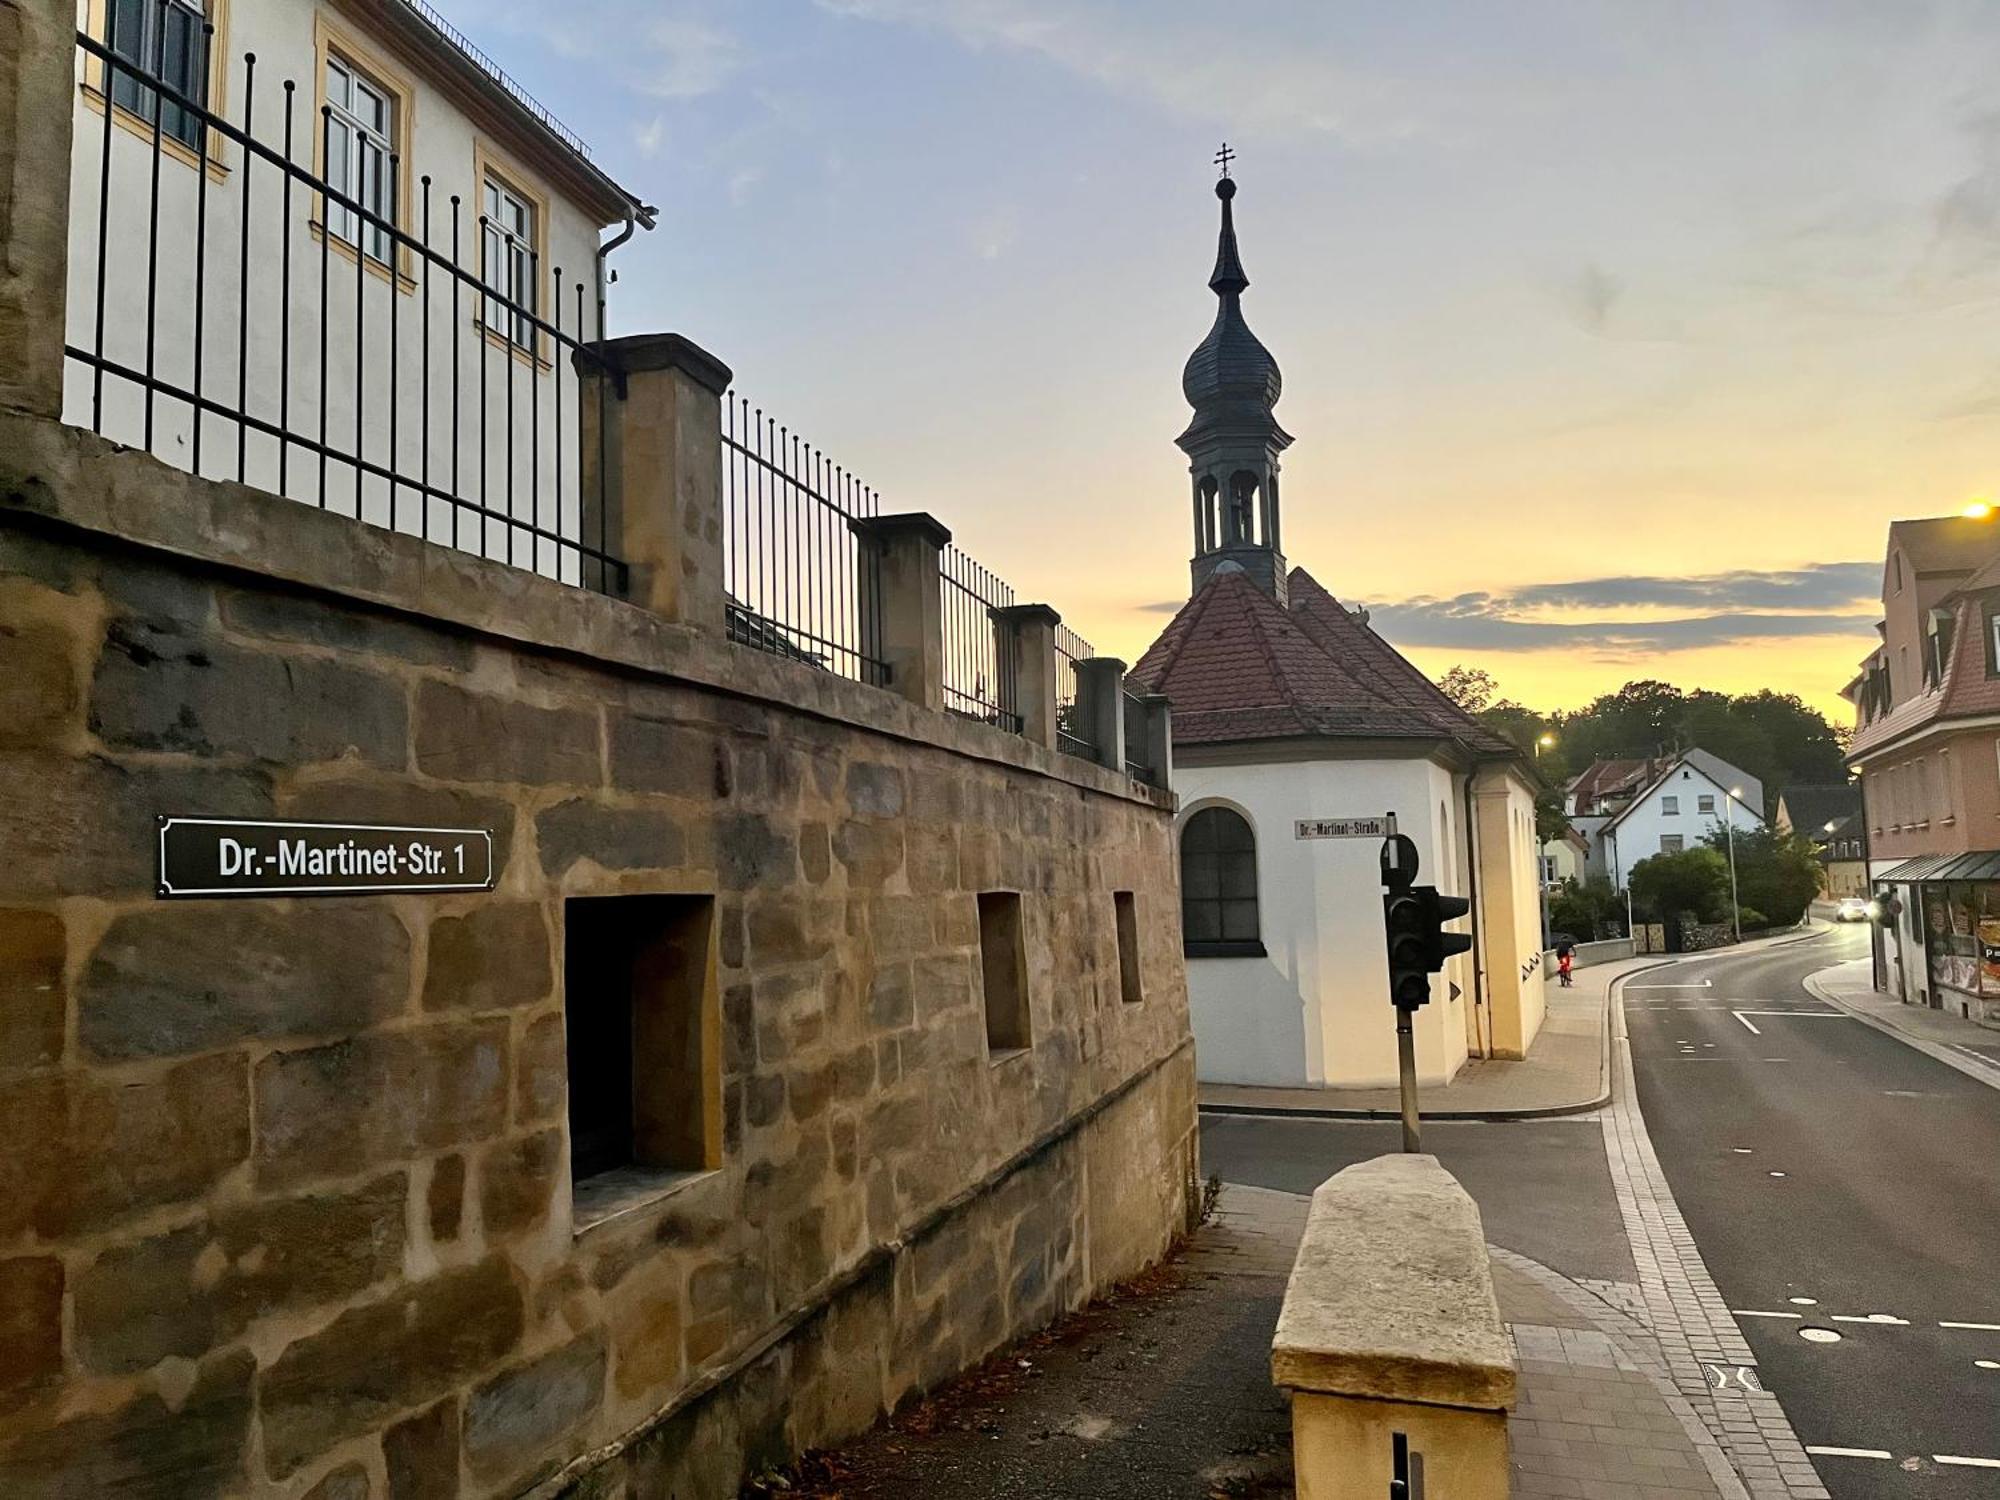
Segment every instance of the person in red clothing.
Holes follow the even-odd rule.
[[[1561,986],[1566,988],[1572,986],[1573,945],[1565,940],[1557,949],[1559,979]]]

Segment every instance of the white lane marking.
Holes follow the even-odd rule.
[[[1804,1316],[1798,1312],[1759,1310],[1732,1310],[1732,1315],[1741,1318],[1766,1318],[1796,1320],[1801,1320]]]
[[[1932,1459],[1941,1465],[2000,1470],[2000,1459],[1934,1454]]]
[[[1736,1010],[1731,1012],[1742,1025],[1754,1035],[1762,1035],[1761,1030],[1747,1018],[1746,1013],[1740,1010]]]
[[[1877,1313],[1866,1315],[1832,1315],[1830,1321],[1837,1322],[1906,1327],[1910,1325],[1909,1321],[1888,1314]]]
[[[1806,1445],[1803,1450],[1810,1456],[1830,1456],[1863,1459],[1888,1460],[1894,1457],[1889,1451],[1831,1446]]]
[[[1731,1011],[1739,1017],[1746,1014],[1751,1015],[1801,1018],[1854,1019],[1844,1013],[1830,1010],[1746,1008]]]
[[[1704,980],[1699,982],[1689,983],[1670,983],[1625,985],[1626,991],[1647,990],[1671,990],[1701,988],[1712,988],[1712,981]]]
[[[1788,1174],[1783,1171],[1774,1171],[1769,1171],[1768,1175],[1773,1178],[1785,1178]]]
[[[1830,1329],[1808,1327],[1800,1330],[1800,1336],[1807,1341],[1818,1343],[1829,1343],[1841,1341],[1843,1336],[1837,1332]]]
[[[1794,1305],[1801,1306],[1814,1306],[1818,1305],[1816,1298],[1798,1296],[1789,1298],[1788,1301]]]
[[[2000,1332],[2000,1324],[1991,1323],[1940,1321],[1938,1327],[1946,1329],[1992,1332]]]
[[[1982,1359],[1973,1361],[1975,1368],[1986,1370],[2000,1370],[2000,1362],[1989,1360]]]
[[[1732,1148],[1734,1154],[1753,1154],[1753,1148]]]

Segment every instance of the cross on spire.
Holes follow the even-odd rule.
[[[1220,150],[1214,157],[1214,162],[1220,167],[1220,177],[1225,180],[1230,178],[1230,163],[1235,159],[1237,154],[1228,145],[1225,140]]]

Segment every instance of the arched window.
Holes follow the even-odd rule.
[[[1250,543],[1258,540],[1255,523],[1255,513],[1258,488],[1257,474],[1247,470],[1239,470],[1231,476],[1229,513],[1226,536],[1226,541]]]
[[[1188,819],[1181,836],[1184,948],[1190,957],[1263,956],[1258,909],[1255,837],[1243,815],[1220,806],[1201,809]]]

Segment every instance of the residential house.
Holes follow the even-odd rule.
[[[1868,876],[1889,914],[1877,937],[1878,984],[1901,998],[2000,1026],[2000,520],[1982,515],[1898,521],[1890,527],[1884,566],[1881,641],[1843,692],[1857,709],[1847,762],[1861,778]]]
[[[1247,286],[1231,215],[1236,183],[1222,180],[1220,249],[1209,285],[1220,302],[1213,328],[1187,362],[1182,384],[1194,418],[1177,442],[1191,461],[1195,545],[1191,597],[1132,671],[1133,679],[1172,701],[1172,785],[1180,799],[1183,930],[1200,1077],[1243,1085],[1378,1086],[1398,1076],[1382,914],[1378,837],[1322,837],[1318,821],[1392,815],[1420,852],[1420,881],[1472,899],[1472,952],[1451,959],[1415,1021],[1419,1074],[1426,1083],[1448,1082],[1469,1056],[1522,1057],[1543,1022],[1543,980],[1535,833],[1536,773],[1516,745],[1470,717],[1303,568],[1289,568],[1282,551],[1278,456],[1292,440],[1275,419],[1279,367],[1243,321],[1239,298]]]
[[[1565,789],[1565,809],[1573,825],[1591,844],[1586,873],[1606,878],[1620,890],[1628,885],[1631,869],[1646,858],[1699,846],[1717,830],[1764,827],[1764,789],[1760,780],[1705,750],[1694,748],[1669,757],[1598,761],[1574,778]]]
[[[420,0],[81,0],[69,200],[72,219],[64,418],[204,476],[231,480],[578,581],[597,560],[583,533],[577,347],[596,340],[605,296],[605,255],[653,212],[595,164],[583,143]]]
[[[1781,832],[1803,834],[1815,844],[1824,875],[1824,894],[1831,900],[1867,895],[1866,836],[1859,784],[1851,782],[1789,785],[1780,796],[1773,825]]]

